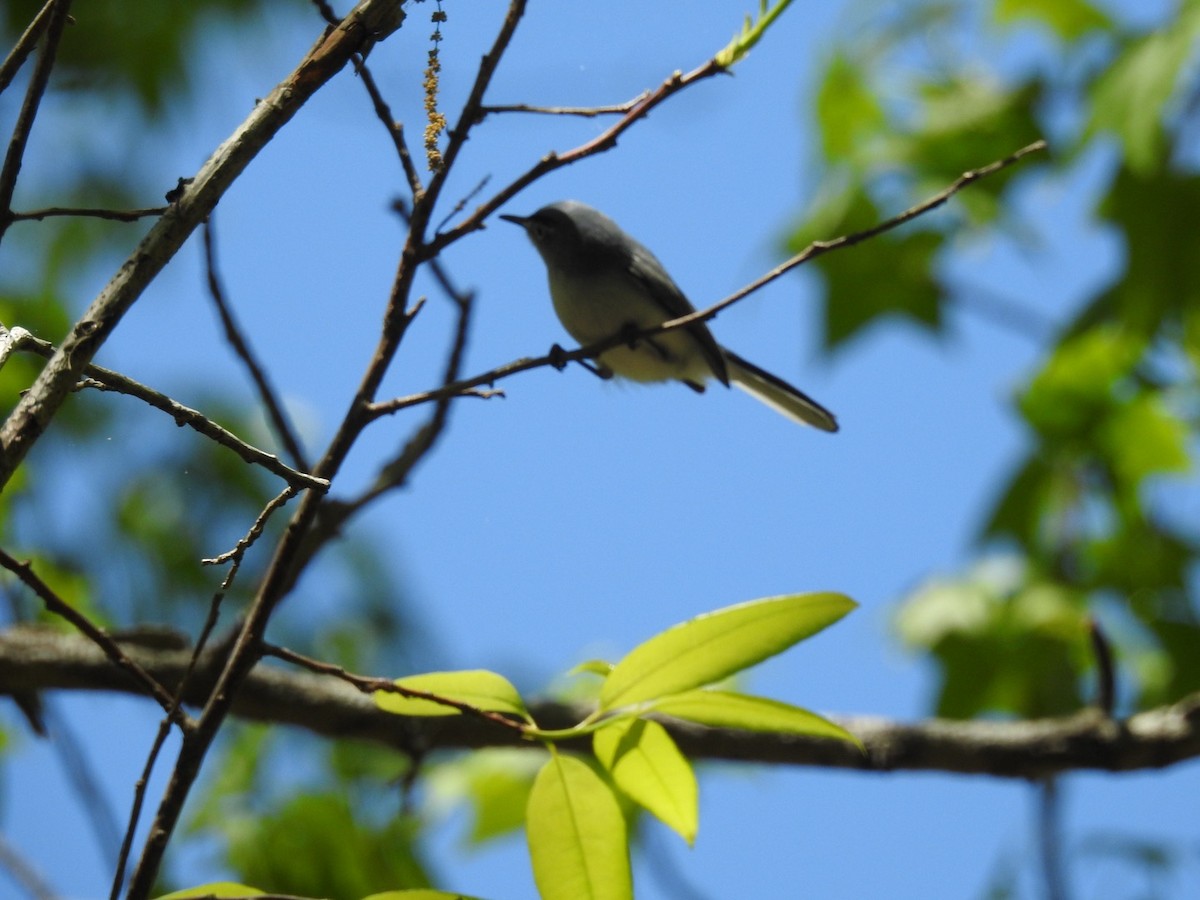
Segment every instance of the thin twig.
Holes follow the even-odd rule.
[[[607,115],[624,115],[646,99],[651,92],[647,89],[635,97],[622,103],[604,106],[582,107],[544,107],[525,104],[488,105],[480,107],[480,117],[495,113],[524,113],[592,118]]]
[[[389,105],[386,101],[366,63],[365,56],[361,53],[354,56],[355,71],[360,78],[372,102],[376,115],[387,131],[399,158],[414,199],[424,192],[420,176],[412,160],[403,131],[403,124],[394,118]],[[336,14],[330,5],[324,0],[312,0],[325,21],[331,25],[336,25],[338,21]]]
[[[164,709],[170,711],[173,706],[172,696],[163,686],[132,660],[111,637],[63,599],[36,574],[29,563],[22,563],[0,548],[0,566],[11,572],[41,599],[47,610],[65,619],[100,648],[108,658],[142,685]],[[186,732],[193,724],[189,717],[179,711],[172,720]]]
[[[263,653],[320,674],[335,677],[351,685],[361,692],[369,695],[379,691],[394,693],[404,697],[432,702],[521,733],[525,730],[527,723],[512,719],[504,715],[430,692],[401,686],[386,678],[359,675],[349,672],[341,666],[317,660],[280,646],[264,642]]]
[[[201,563],[205,565],[218,565],[233,560],[238,563],[243,558],[245,553],[261,534],[269,517],[279,508],[288,502],[298,491],[294,488],[289,486],[271,500],[259,514],[247,534],[238,541],[234,548],[215,557],[201,559]]]
[[[712,319],[725,309],[797,267],[826,253],[856,245],[902,225],[942,205],[956,193],[971,184],[1014,164],[1030,154],[1045,148],[1045,141],[1037,141],[996,162],[965,173],[947,188],[923,202],[870,228],[826,241],[815,242],[753,282],[708,307],[631,335],[624,330],[606,339],[569,351],[555,351],[542,356],[521,358],[478,375],[427,391],[371,404],[367,410],[372,417],[388,415],[411,406],[466,394],[482,385],[488,385],[524,371],[545,366],[560,368],[567,362],[593,358],[615,346]]]
[[[83,369],[85,380],[82,386],[124,394],[138,399],[171,416],[177,425],[186,425],[202,435],[232,451],[247,463],[258,465],[276,475],[292,486],[324,492],[330,487],[328,481],[289,467],[276,456],[247,443],[196,410],[186,406],[161,393],[110,369],[90,364]],[[0,326],[0,369],[11,349],[30,352],[47,359],[54,357],[55,349],[51,343],[35,337],[24,328],[14,327],[5,334]]]
[[[110,900],[119,900],[132,847],[151,775],[160,753],[170,732],[168,721],[164,719],[160,724],[141,774],[136,783],[127,826],[121,845],[110,891]]]
[[[133,222],[147,217],[162,216],[169,207],[160,207],[125,210],[85,207],[49,207],[23,212],[12,212],[10,217],[12,221],[38,221],[54,217],[86,217],[125,222]]]
[[[217,309],[228,342],[245,367],[255,386],[277,437],[298,470],[307,471],[310,467],[292,425],[263,368],[250,347],[233,314],[218,272],[216,257],[213,216],[209,216],[203,228],[203,240],[206,280],[210,295]]]
[[[22,164],[25,149],[43,96],[46,90],[63,30],[67,22],[71,0],[52,0],[45,28],[44,41],[28,85],[23,103],[17,117],[4,161],[0,171],[0,241],[12,223],[11,210],[16,183]]]
[[[0,66],[0,94],[6,89],[34,47],[49,22],[49,15],[57,0],[48,0],[31,22]]]
[[[826,241],[815,241],[783,263],[753,282],[711,306],[663,324],[660,330],[668,330],[710,320],[725,309],[797,267],[829,252],[853,246],[895,229],[942,206],[956,193],[968,186],[1015,164],[1031,154],[1047,148],[1045,140],[1037,140],[1005,157],[982,167],[962,173],[951,185],[924,201],[870,228]]]
[[[727,69],[712,59],[688,73],[675,72],[654,90],[642,93],[631,102],[631,108],[620,119],[599,135],[563,154],[551,152],[493,196],[454,228],[438,234],[423,248],[425,256],[436,256],[440,250],[469,233],[482,227],[490,214],[530,184],[554,170],[615,147],[618,139],[626,130],[675,93],[709,77],[727,73]]]

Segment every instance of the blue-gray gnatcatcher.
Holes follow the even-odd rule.
[[[563,201],[546,206],[529,217],[500,215],[524,229],[546,264],[553,305],[562,324],[575,340],[585,346],[625,332],[651,328],[696,311],[656,257],[602,212],[576,201]],[[718,345],[704,322],[697,322],[683,328],[639,339],[602,352],[598,360],[604,372],[643,382],[678,380],[699,393],[704,391],[704,382],[713,377],[726,386],[732,383],[792,419],[832,433],[838,430],[837,420],[830,412],[793,386]]]

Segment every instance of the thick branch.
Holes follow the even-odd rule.
[[[671,724],[681,748],[693,758],[878,771],[935,771],[1026,779],[1079,770],[1128,771],[1162,768],[1200,756],[1200,694],[1177,703],[1116,722],[1093,710],[1066,717],[1022,722],[928,720],[917,723],[901,723],[878,717],[831,717],[862,739],[867,753],[837,741]],[[246,719],[298,727],[326,737],[364,740],[391,746],[401,751],[474,748],[521,743],[510,730],[470,717],[415,719],[383,713],[363,694],[337,679],[258,665],[234,699],[233,712]],[[138,692],[136,685],[85,639],[38,629],[22,628],[0,633],[0,693],[53,689]],[[123,650],[161,683],[176,683],[191,656],[184,650],[154,651],[130,645]],[[588,710],[554,703],[540,703],[530,710],[540,725],[551,729],[575,724]],[[206,700],[219,661],[205,654],[187,690],[186,702]]]

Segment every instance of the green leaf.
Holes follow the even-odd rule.
[[[1084,0],[997,0],[993,10],[993,17],[997,24],[1009,25],[1022,20],[1035,20],[1044,24],[1066,41],[1074,41],[1090,31],[1111,28],[1111,20],[1099,10]]]
[[[1159,396],[1147,393],[1120,408],[1106,422],[1100,434],[1100,441],[1117,475],[1130,487],[1137,487],[1148,475],[1173,472],[1178,473],[1189,471],[1190,465],[1188,450],[1189,433],[1186,424],[1167,410]]]
[[[1097,80],[1093,89],[1090,106],[1094,113],[1088,131],[1113,132],[1122,143],[1126,166],[1143,176],[1163,167],[1166,158],[1167,143],[1164,122],[1170,101],[1177,90],[1200,33],[1200,12],[1194,3],[1186,6],[1176,21],[1130,44],[1116,61]]]
[[[1103,218],[1121,231],[1125,240],[1127,264],[1124,277],[1096,302],[1112,309],[1120,324],[1146,337],[1178,324],[1189,314],[1200,310],[1200,254],[1196,254],[1194,237],[1188,228],[1179,228],[1177,223],[1188,221],[1200,204],[1200,177],[1194,173],[1172,171],[1166,167],[1143,177],[1124,167],[1120,170],[1098,211]]]
[[[733,728],[755,731],[834,738],[847,741],[861,747],[861,742],[852,734],[824,717],[802,708],[771,699],[731,692],[712,690],[696,690],[664,697],[652,705],[655,712],[714,727]]]
[[[593,734],[593,748],[597,758],[623,792],[684,838],[689,845],[693,845],[698,827],[698,788],[692,767],[663,726],[655,722],[642,719],[624,719],[599,730]]]
[[[455,671],[426,673],[397,679],[393,682],[399,687],[434,695],[485,711],[513,714],[528,719],[528,714],[517,689],[504,677],[487,670],[462,670]],[[402,715],[417,716],[443,716],[460,714],[460,710],[431,700],[408,697],[386,691],[376,691],[373,696],[380,709]]]
[[[632,881],[625,821],[618,801],[611,788],[588,765],[573,757],[553,753],[535,780],[527,809],[527,836],[535,880],[542,900],[632,900]]]
[[[1044,434],[1063,437],[1087,433],[1091,427],[1106,416],[1115,399],[1114,389],[1118,382],[1129,374],[1142,353],[1143,340],[1118,328],[1097,328],[1070,338],[1058,347],[1044,368],[1035,376],[1020,402],[1022,412],[1032,425]]]
[[[601,689],[600,709],[608,710],[618,706],[638,703],[710,684],[775,655],[841,619],[857,605],[852,600],[838,593],[813,593],[767,598],[743,603],[697,617],[666,630],[635,648],[616,665]]]
[[[613,664],[607,661],[599,659],[593,659],[582,662],[571,669],[568,673],[569,675],[584,674],[594,674],[603,677],[607,677],[613,668]]]
[[[879,97],[866,81],[862,69],[841,52],[834,55],[826,70],[816,98],[816,114],[825,159],[831,163],[839,164],[869,156],[869,148],[885,129],[886,119]]]
[[[238,898],[252,896],[260,896],[266,893],[262,890],[231,882],[217,882],[172,892],[161,896],[157,900],[186,900],[186,898],[208,897],[229,898]]]

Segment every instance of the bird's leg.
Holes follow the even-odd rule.
[[[567,351],[555,342],[550,349],[548,356],[550,365],[559,371],[564,370],[570,361],[566,357]],[[584,359],[574,360],[594,375],[605,380],[611,379],[614,375],[611,369],[599,362],[594,362]]]

